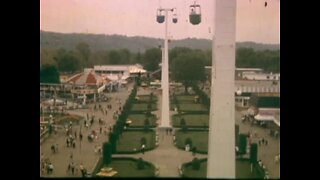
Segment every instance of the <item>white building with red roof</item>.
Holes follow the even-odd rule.
[[[87,95],[92,96],[92,94],[95,102],[96,100],[96,95],[100,93],[105,89],[106,85],[111,80],[105,77],[101,77],[100,75],[96,74],[94,70],[89,68],[85,69],[84,69],[84,71],[73,76],[68,79],[67,82],[68,83],[73,85],[73,87],[71,91],[73,95],[82,95],[83,99],[84,99],[83,104],[87,103],[86,102]]]

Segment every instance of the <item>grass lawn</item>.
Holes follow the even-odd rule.
[[[119,136],[119,140],[117,144],[117,153],[135,153],[135,151],[140,151],[141,147],[141,138],[144,137],[146,138],[146,150],[150,150],[154,148],[155,148],[155,137],[156,135],[154,130],[146,132],[142,131],[124,131],[120,137]]]
[[[148,104],[144,103],[139,103],[141,104],[133,104],[132,109],[131,107],[131,111],[147,111]],[[151,104],[151,110],[153,111],[157,110],[157,104]]]
[[[109,165],[105,165],[104,167],[112,167],[113,169],[113,170],[117,171],[117,174],[114,176],[112,177],[154,177],[155,171],[155,166],[150,163],[145,163],[145,168],[141,170],[138,170],[137,167],[137,161],[136,161],[129,159],[115,159],[117,158],[113,159]]]
[[[250,165],[249,161],[237,160],[236,163],[236,178],[239,179],[247,178],[252,179],[250,178],[257,179],[261,179],[264,177],[259,176],[259,174],[254,170],[252,174],[250,171]],[[207,160],[206,160],[200,163],[200,170],[193,170],[191,164],[190,165],[186,165],[184,169],[183,167],[183,174],[185,177],[200,178],[206,178],[207,168]]]
[[[150,100],[150,95],[139,95],[138,98],[137,102],[140,103],[148,103]],[[152,103],[153,101],[155,103],[157,100],[157,96],[153,95],[152,99]]]
[[[186,104],[182,103],[184,104],[179,104],[180,108],[180,111],[183,112],[198,111],[208,111],[208,110],[205,105],[201,104],[197,104],[193,103]]]
[[[208,131],[189,131],[185,133],[181,131],[177,131],[176,134],[176,147],[184,149],[185,147],[185,142],[187,138],[190,138],[192,142],[192,147],[196,147],[197,151],[199,151],[199,153],[207,153],[208,151]]]
[[[134,126],[144,126],[144,122],[146,118],[146,115],[144,114],[129,114],[128,119],[126,120],[131,120],[132,122],[129,127]],[[156,127],[156,116],[152,114],[152,115],[148,117],[150,124],[150,126],[154,127],[155,125]]]
[[[176,95],[178,102],[182,104],[183,103],[194,103],[194,99],[195,95],[178,95],[177,97]]]
[[[180,115],[173,115],[172,118],[172,122],[174,127],[180,127],[180,119],[183,118],[184,118],[187,126],[192,126],[205,127],[207,128],[209,124],[209,115],[207,114],[184,114]]]

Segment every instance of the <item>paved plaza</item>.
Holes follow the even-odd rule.
[[[108,93],[108,96],[112,99],[108,102],[103,102],[99,103],[105,110],[108,104],[112,104],[112,110],[108,110],[107,115],[103,114],[100,110],[93,111],[94,104],[90,104],[88,109],[69,110],[68,113],[80,115],[86,118],[87,112],[91,118],[93,114],[95,117],[95,121],[91,127],[87,128],[84,125],[84,120],[80,121],[79,125],[73,125],[73,132],[77,132],[76,144],[76,148],[67,147],[66,142],[66,133],[63,129],[59,130],[57,134],[53,134],[40,145],[40,150],[46,158],[49,158],[51,162],[54,166],[54,170],[52,174],[48,175],[45,173],[40,176],[47,177],[81,177],[81,173],[76,170],[74,175],[67,171],[69,163],[74,162],[78,169],[81,163],[82,163],[89,173],[94,169],[98,160],[100,157],[99,153],[95,152],[95,146],[101,146],[104,142],[108,141],[108,137],[104,133],[100,134],[100,126],[97,119],[101,118],[105,124],[101,126],[104,132],[105,127],[113,126],[115,122],[113,118],[113,113],[118,110],[120,106],[119,101],[121,102],[121,106],[123,106],[131,91],[123,90],[123,91],[112,93]],[[98,131],[98,138],[92,142],[88,141],[87,137],[93,130]],[[57,144],[58,144],[58,153],[51,153],[51,146]],[[79,138],[80,128],[80,124],[83,137],[81,143]],[[73,155],[72,159],[70,158],[71,154]]]
[[[93,108],[94,104],[89,105],[89,109],[68,110],[68,113],[80,115],[85,118],[88,112],[91,118],[91,115],[95,115],[95,121],[93,125],[87,129],[84,125],[84,120],[80,121],[80,125],[74,125],[73,130],[77,132],[78,136],[76,140],[76,148],[67,147],[66,142],[66,134],[64,130],[59,130],[57,134],[53,134],[40,145],[41,151],[45,157],[50,159],[54,167],[53,173],[49,175],[45,173],[40,174],[43,177],[81,177],[81,173],[76,170],[73,176],[68,170],[68,166],[73,160],[78,170],[81,163],[91,173],[101,155],[95,151],[95,146],[99,146],[108,140],[107,135],[98,133],[98,139],[94,140],[94,142],[89,142],[87,137],[93,129],[99,132],[100,126],[97,119],[101,118],[105,124],[101,126],[103,128],[111,126],[115,123],[113,116],[114,111],[118,110],[121,102],[121,106],[123,106],[131,91],[132,85],[131,83],[129,90],[124,90],[119,92],[109,93],[107,95],[113,98],[108,102],[100,103],[105,110],[108,104],[112,104],[112,110],[108,110],[107,116],[99,110],[94,111]],[[158,128],[156,130],[159,137],[159,146],[153,150],[144,153],[134,154],[125,154],[113,155],[113,157],[133,157],[138,158],[142,157],[143,159],[152,163],[159,169],[159,177],[179,177],[179,167],[184,163],[192,161],[194,157],[191,152],[186,152],[175,147],[173,141],[173,134],[166,134],[166,132]],[[268,140],[268,145],[263,145],[259,146],[258,157],[268,169],[270,178],[280,178],[280,164],[274,162],[274,156],[280,153],[280,140],[274,138],[269,135],[269,130],[254,126],[249,123],[241,123],[241,117],[244,110],[235,113],[236,122],[240,127],[240,133],[247,133],[250,131],[258,135],[253,137],[253,141],[258,141],[259,138],[263,138]],[[153,112],[158,118],[158,124],[160,123],[161,117],[161,95],[158,90],[151,90],[148,88],[139,88],[138,95],[149,94],[151,91],[158,96],[158,110]],[[58,143],[58,153],[52,153],[50,147]],[[200,154],[196,154],[196,157],[201,158],[206,158],[208,155]],[[83,139],[80,143],[79,136],[80,128],[83,135]],[[176,112],[170,111],[171,115]],[[73,157],[71,158],[71,153]]]

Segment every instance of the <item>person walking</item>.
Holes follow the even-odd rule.
[[[52,163],[50,162],[48,166],[49,172],[49,174],[52,174],[54,169],[54,167]]]
[[[51,150],[54,155],[55,151],[55,146],[53,145],[52,144],[51,149]]]
[[[79,136],[80,141],[82,141],[83,136],[81,132]]]
[[[70,168],[71,166],[71,171],[72,175],[74,175],[75,167],[74,162],[71,162]]]
[[[141,150],[143,155],[145,152],[145,144],[142,144]]]
[[[58,143],[56,143],[55,148],[55,152],[58,152]]]
[[[83,164],[81,162],[79,167],[82,177],[85,177],[85,173]]]

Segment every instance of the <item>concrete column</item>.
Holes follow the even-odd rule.
[[[164,87],[163,83],[165,82],[163,80],[165,77],[164,78],[165,74],[163,73],[165,69],[164,65],[165,63],[164,64],[165,58],[164,59],[165,55],[165,52],[164,47],[161,48],[162,56],[162,61],[161,66],[162,70],[161,73],[161,89],[165,88]]]
[[[208,152],[207,178],[221,178],[234,179],[236,174],[235,168],[235,94],[234,90],[235,84],[235,59],[236,11],[236,0],[215,0],[215,6],[214,10],[215,16],[214,22],[215,32],[215,36],[212,50],[213,54],[212,82],[211,93],[210,119],[209,126],[209,139],[208,143],[209,147]]]
[[[161,108],[162,106],[161,115],[161,122],[160,127],[171,127],[170,123],[169,108],[169,79],[168,60],[168,45],[167,28],[169,19],[168,18],[168,11],[165,11],[165,32],[164,51],[164,61],[162,65],[162,84],[161,82],[162,88],[162,103]]]

